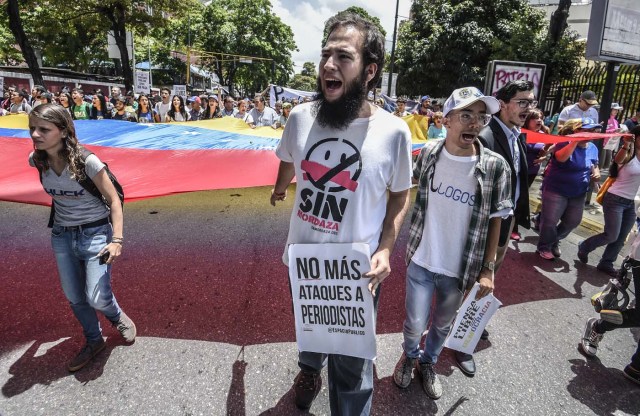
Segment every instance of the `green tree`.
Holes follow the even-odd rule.
[[[336,16],[337,16],[349,13],[354,13],[359,15],[370,21],[376,25],[384,37],[386,37],[386,32],[382,26],[380,21],[378,17],[372,16],[363,8],[355,6],[352,6],[342,11],[337,13]],[[323,33],[322,45],[320,46],[324,46],[328,35],[326,26]]]
[[[303,64],[303,68],[299,74],[295,74],[289,82],[287,86],[291,88],[306,91],[315,91],[316,87],[317,78],[317,74],[315,66],[313,62],[306,62]]]
[[[40,85],[44,86],[44,82],[38,61],[33,47],[28,36],[24,29],[23,20],[21,14],[20,6],[17,0],[7,0],[4,10],[7,16],[7,20],[8,26],[22,52],[24,59],[28,66],[34,83]],[[24,2],[23,6],[29,6],[28,2]]]
[[[292,51],[297,50],[291,28],[272,12],[272,6],[270,0],[213,0],[206,8],[203,15],[206,27],[215,29],[201,31],[196,39],[194,46],[207,52],[218,54],[216,59],[204,60],[204,64],[216,72],[223,85],[229,86],[230,90],[237,89],[245,94],[262,91],[271,83],[285,85],[293,70]],[[242,63],[239,56],[266,58],[267,60],[254,59],[249,63]]]
[[[415,0],[412,5],[412,19],[400,25],[397,50],[399,75],[398,90],[400,94],[417,94],[427,92],[432,95],[447,96],[455,88],[466,85],[472,85],[483,89],[487,63],[491,60],[500,59],[543,63],[547,65],[547,73],[554,77],[576,70],[582,50],[571,33],[565,33],[555,48],[550,48],[547,38],[548,27],[543,14],[523,0]]]

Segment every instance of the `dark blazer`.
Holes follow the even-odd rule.
[[[494,116],[489,124],[482,129],[479,134],[479,139],[485,147],[501,155],[508,163],[511,169],[511,179],[512,187],[511,198],[515,206],[514,212],[516,223],[526,229],[530,229],[530,214],[528,184],[528,171],[526,155],[526,135],[522,133],[519,137],[517,142],[520,150],[520,170],[519,174],[520,182],[520,193],[517,205],[515,205],[515,189],[517,182],[510,145],[504,131]],[[511,220],[511,216],[507,219],[502,221],[499,243],[500,246],[504,246],[510,237],[510,231],[509,227]]]

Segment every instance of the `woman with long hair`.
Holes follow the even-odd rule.
[[[152,108],[147,95],[142,93],[138,98],[138,107],[136,111],[137,115],[137,119],[138,123],[151,123],[160,122],[160,118],[156,111]]]
[[[631,133],[634,137],[625,136],[623,145],[616,153],[608,176],[617,178],[606,192],[603,200],[604,232],[590,237],[578,245],[578,258],[584,263],[588,263],[588,254],[597,248],[606,245],[604,252],[596,268],[616,278],[617,274],[614,264],[636,219],[636,213],[634,198],[640,187],[640,126],[636,126]]]
[[[190,114],[186,110],[183,98],[175,94],[172,99],[172,104],[166,115],[165,122],[182,122],[190,120]]]
[[[92,98],[92,105],[90,113],[89,118],[94,120],[99,119],[111,119],[111,113],[107,110],[107,106],[105,96],[99,93],[95,93]]]
[[[71,115],[61,106],[53,104],[42,104],[32,111],[29,117],[29,127],[34,149],[29,158],[30,165],[38,169],[43,188],[53,196],[51,241],[57,264],[62,288],[74,314],[82,327],[86,343],[77,355],[68,364],[68,370],[73,372],[83,367],[106,347],[96,311],[100,311],[118,330],[127,342],[134,342],[136,335],[136,325],[121,309],[113,294],[111,286],[111,274],[113,262],[121,255],[123,242],[123,211],[119,196],[107,173],[106,166],[99,158],[79,145]],[[91,185],[100,198],[85,189]]]
[[[540,217],[540,233],[537,251],[542,259],[551,260],[561,256],[559,242],[572,232],[581,222],[587,193],[590,189],[591,184],[598,181],[600,177],[598,165],[598,150],[596,146],[587,140],[575,140],[557,144],[549,165],[546,171],[542,187],[542,209]],[[602,127],[589,118],[567,120],[559,132],[561,136],[582,132],[590,132]]]
[[[71,114],[71,106],[73,102],[71,95],[67,92],[61,92],[59,98],[59,104],[64,108]]]

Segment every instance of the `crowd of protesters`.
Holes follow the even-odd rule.
[[[380,97],[367,102],[365,93],[377,84],[384,59],[384,38],[370,22],[349,14],[330,19],[320,69],[318,96],[275,103],[271,109],[263,95],[250,100],[218,95],[190,96],[187,100],[163,87],[157,95],[126,93],[114,86],[107,96],[100,89],[88,95],[79,87],[55,95],[36,85],[30,93],[9,87],[2,103],[2,113],[28,113],[34,148],[28,163],[39,170],[44,188],[61,176],[66,187],[82,191],[77,176],[94,183],[97,195],[85,195],[92,210],[82,209],[79,200],[54,198],[72,191],[54,193],[52,242],[65,293],[88,341],[67,368],[76,372],[105,348],[95,311],[103,313],[129,343],[136,339],[136,326],[118,305],[110,287],[111,265],[120,255],[124,244],[122,206],[103,162],[78,144],[72,120],[120,120],[139,123],[184,122],[230,117],[244,121],[249,127],[283,128],[289,123],[275,152],[281,161],[269,201],[273,205],[286,199],[290,182],[296,177],[295,206],[302,205],[304,188],[314,175],[300,168],[310,162],[308,148],[323,144],[327,137],[348,136],[364,168],[353,190],[344,193],[339,220],[348,232],[327,234],[293,211],[287,244],[367,242],[372,250],[371,270],[365,273],[377,309],[377,289],[390,273],[390,257],[408,208],[412,181],[417,187],[406,254],[406,300],[402,350],[393,374],[394,384],[403,389],[410,385],[414,369],[418,370],[424,392],[435,401],[444,391],[434,368],[465,292],[478,283],[477,300],[492,292],[511,239],[520,240],[518,226],[530,229],[529,188],[540,171],[544,174],[537,251],[542,260],[561,258],[560,241],[578,226],[591,191],[600,187],[600,148],[588,140],[558,140],[554,147],[527,143],[527,132],[556,132],[560,136],[604,130],[623,133],[616,119],[599,123],[595,92],[584,91],[576,104],[569,103],[545,123],[530,81],[510,81],[491,98],[472,86],[455,89],[442,105],[424,94],[410,114],[405,96],[390,104]],[[596,269],[617,277],[615,262],[635,218],[634,198],[640,187],[640,110],[624,124],[633,136],[618,140],[619,147],[612,150],[612,169],[618,178],[603,199],[605,231],[579,244],[578,259],[586,264],[593,249],[607,245]],[[374,382],[372,359],[299,350],[299,372],[294,381],[294,401],[299,408],[308,409],[321,389],[321,369],[328,364],[330,407],[333,414],[369,414]],[[414,162],[411,157],[411,131],[401,118],[413,115],[427,119],[427,142]],[[591,318],[579,346],[586,356],[594,356],[604,333],[615,327]],[[455,352],[456,364],[470,378],[477,372],[473,354]],[[640,347],[623,374],[640,384]],[[104,284],[105,299],[91,300],[78,287],[96,287]],[[619,317],[617,325],[638,325],[636,310]],[[97,245],[79,237],[89,229],[101,238]],[[356,59],[346,64],[340,58],[346,47]],[[361,60],[366,41],[373,60]],[[462,197],[456,198],[439,189],[455,189]],[[84,244],[80,251],[74,248],[76,239]],[[351,93],[355,98],[352,104],[343,99]],[[640,283],[640,271],[633,270],[635,280]],[[345,79],[336,79],[339,66]],[[320,156],[329,159],[330,150]]]
[[[281,129],[285,127],[288,115],[292,108],[300,103],[310,101],[309,96],[301,100],[295,99],[276,102],[275,108],[269,107],[264,96],[257,96],[252,100],[248,98],[237,99],[230,95],[212,94],[204,94],[191,96],[186,99],[179,95],[172,95],[172,91],[165,87],[151,94],[135,94],[130,91],[123,95],[119,87],[112,87],[108,94],[99,89],[88,94],[80,88],[64,89],[57,93],[48,93],[44,87],[35,85],[30,93],[26,90],[19,90],[14,86],[10,86],[4,90],[4,97],[0,102],[0,116],[20,113],[29,114],[36,106],[46,103],[58,104],[66,109],[74,120],[93,120],[110,119],[141,123],[162,123],[195,121],[231,117],[243,120],[252,128],[266,126],[276,129]]]

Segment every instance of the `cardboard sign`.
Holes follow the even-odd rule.
[[[448,348],[469,354],[473,353],[485,327],[493,315],[498,309],[502,303],[491,294],[485,296],[479,300],[475,300],[475,296],[479,289],[479,284],[476,283],[466,298],[459,310],[454,323],[444,345]]]
[[[362,275],[370,270],[370,252],[368,244],[361,243],[345,244],[293,244],[289,246],[289,270],[295,318],[296,336],[299,350],[319,353],[336,354],[372,359],[376,358],[376,348],[373,297],[367,288],[369,280]]]
[[[149,72],[145,71],[136,71],[136,75],[135,92],[140,93],[149,94],[151,86],[150,85],[150,81]]]
[[[186,104],[187,94],[187,90],[186,85],[173,85],[172,96],[177,95],[182,97],[185,101],[185,106]]]

